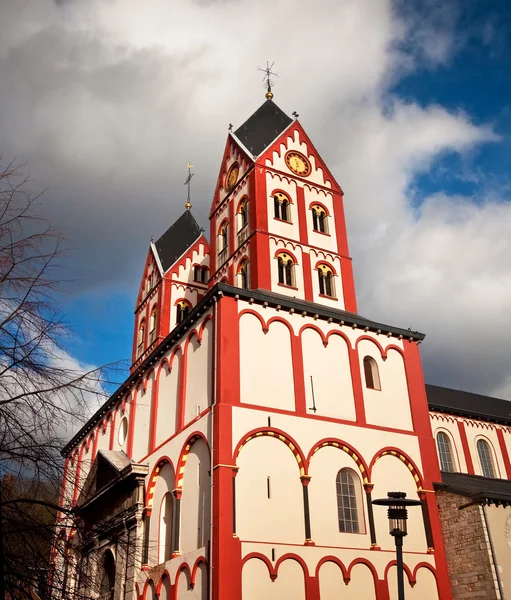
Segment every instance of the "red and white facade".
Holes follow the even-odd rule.
[[[111,552],[116,563],[114,598],[232,600],[331,600],[339,598],[387,600],[397,598],[394,539],[389,535],[386,511],[370,502],[396,490],[423,501],[422,508],[410,509],[408,535],[404,541],[406,598],[420,600],[452,598],[433,483],[441,480],[433,429],[445,428],[459,450],[459,468],[470,470],[469,453],[463,458],[469,427],[429,413],[419,353],[420,334],[373,322],[356,314],[356,297],[347,240],[342,191],[297,120],[292,122],[257,156],[253,156],[233,133],[229,133],[211,209],[210,243],[201,235],[166,272],[159,262],[158,250],[151,246],[137,303],[132,372],[129,379],[66,448],[66,479],[62,498],[79,505],[87,475],[98,456],[126,456],[135,465],[145,465],[147,473],[131,540],[134,559],[129,565],[106,538],[96,544],[94,553]],[[503,433],[491,432],[500,472],[509,478],[509,458],[504,458]],[[306,169],[299,175],[289,167],[289,151],[306,158]],[[176,324],[178,306],[184,299],[192,309]],[[207,285],[197,280],[197,266],[208,268]],[[68,576],[68,593],[75,581]]]

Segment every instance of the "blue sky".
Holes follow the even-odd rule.
[[[194,163],[193,213],[204,227],[229,123],[239,125],[265,100],[258,67],[273,59],[278,73],[274,100],[288,115],[297,109],[302,123],[344,190],[349,240],[354,263],[360,312],[369,317],[423,331],[428,335],[422,349],[426,378],[434,383],[511,397],[509,316],[511,279],[511,4],[505,1],[447,0],[320,0],[301,12],[291,0],[263,0],[258,7],[246,0],[146,0],[143,12],[136,0],[64,0],[6,0],[0,7],[0,75],[1,79],[0,152],[28,163],[35,189],[48,188],[41,209],[68,237],[71,248],[65,267],[75,282],[62,300],[66,318],[76,333],[68,352],[79,363],[95,365],[130,357],[134,302],[151,235],[158,237],[184,210],[186,163]]]

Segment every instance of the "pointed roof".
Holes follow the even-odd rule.
[[[285,130],[292,121],[272,100],[269,99],[261,105],[250,118],[233,133],[251,153],[253,156],[257,156],[266,149],[275,138]]]
[[[155,247],[164,272],[166,272],[176,261],[202,234],[202,230],[193,216],[190,210],[186,210],[156,242]]]

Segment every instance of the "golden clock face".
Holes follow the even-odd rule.
[[[227,174],[226,179],[226,187],[228,191],[232,190],[236,183],[238,179],[239,171],[239,167],[238,163],[234,163],[230,168]]]
[[[308,176],[311,171],[311,166],[307,158],[301,154],[297,152],[288,152],[285,157],[286,164],[291,171],[298,175],[304,176]]]

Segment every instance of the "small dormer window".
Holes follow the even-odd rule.
[[[274,205],[274,217],[277,219],[288,222],[291,222],[290,213],[290,199],[285,193],[277,191],[273,193]]]

